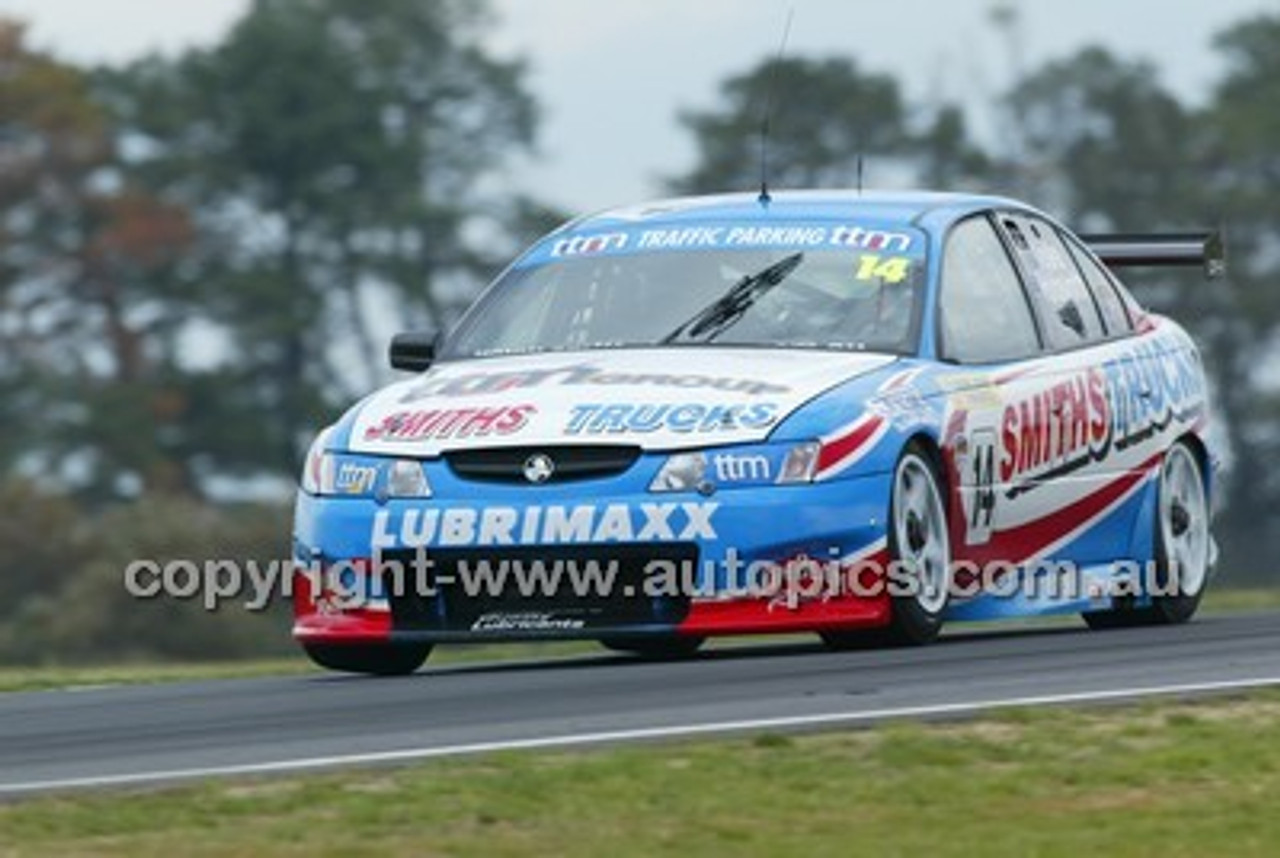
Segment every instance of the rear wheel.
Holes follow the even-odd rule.
[[[371,643],[344,644],[303,643],[303,648],[314,663],[327,669],[344,672],[383,676],[397,676],[411,674],[425,662],[432,649],[430,644]]]
[[[1172,624],[1186,622],[1195,614],[1208,582],[1210,571],[1211,543],[1209,531],[1210,514],[1199,457],[1185,443],[1179,442],[1169,450],[1162,465],[1158,501],[1159,512],[1156,535],[1157,578],[1163,592],[1152,600],[1157,622]]]
[[[681,636],[649,637],[638,636],[634,637],[615,637],[600,639],[601,646],[613,651],[635,655],[648,660],[674,660],[693,656],[705,642],[705,638],[694,636]]]
[[[1209,532],[1209,510],[1199,457],[1185,442],[1177,442],[1166,454],[1162,463],[1157,491],[1157,512],[1154,535],[1156,580],[1161,592],[1153,597],[1148,607],[1132,608],[1132,599],[1120,600],[1111,610],[1086,613],[1082,616],[1091,629],[1106,629],[1186,622],[1194,615],[1205,590],[1210,572],[1211,542]]]
[[[876,645],[918,645],[932,642],[939,634],[950,594],[951,555],[942,481],[933,458],[922,444],[912,441],[904,450],[894,470],[889,509],[888,545],[892,574],[888,579],[891,587],[909,591],[891,596],[892,612],[890,624],[884,629],[823,632],[821,638],[833,649],[853,649]]]

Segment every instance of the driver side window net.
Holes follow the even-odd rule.
[[[1020,359],[1037,354],[1040,346],[1029,304],[1019,278],[1001,241],[985,217],[974,217],[955,226],[948,237],[944,253],[939,310],[944,357],[964,363],[988,363]]]

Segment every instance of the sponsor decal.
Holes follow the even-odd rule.
[[[760,454],[718,454],[711,457],[712,466],[717,480],[724,482],[769,482],[772,478],[772,464],[767,456]]]
[[[833,231],[831,244],[859,249],[905,253],[912,247],[912,236],[907,233],[884,231],[855,226],[841,226]]]
[[[718,247],[723,244],[726,227],[713,227],[700,226],[692,227],[648,230],[640,234],[637,244],[638,249],[680,249]]]
[[[885,382],[867,404],[868,410],[888,418],[895,427],[901,430],[918,425],[935,422],[935,404],[923,396],[914,384],[921,371],[920,367],[897,374]]]
[[[915,242],[912,233],[871,228],[859,224],[794,223],[785,225],[711,224],[657,227],[580,234],[553,239],[544,252],[552,259],[669,250],[726,249],[768,247],[793,248],[824,248],[862,250],[888,254],[906,254],[912,251]],[[884,258],[872,257],[870,262],[862,261],[859,269],[867,272],[860,279],[880,278],[896,283],[905,276],[909,260],[901,256]]]
[[[707,405],[706,404],[582,404],[573,407],[565,430],[566,434],[644,433],[665,430],[678,433],[705,433],[767,427],[776,421],[779,409],[778,404],[766,403],[747,405]]]
[[[1015,495],[1023,484],[1030,480],[1067,473],[1093,458],[1103,458],[1110,444],[1111,412],[1105,376],[1101,369],[1090,368],[1043,389],[1019,401],[1009,403],[1004,409],[1001,428],[1002,448],[999,469],[1001,483],[1014,485],[1008,492]]]
[[[566,257],[597,254],[625,249],[629,242],[629,234],[618,232],[570,237],[558,240],[551,246],[551,257]]]
[[[469,629],[474,632],[519,632],[565,630],[575,630],[584,628],[586,621],[579,619],[557,617],[551,614],[536,612],[506,613],[495,612],[483,614],[475,620]]]
[[[1091,460],[1102,460],[1113,450],[1121,451],[1147,440],[1174,422],[1188,421],[1203,409],[1202,381],[1193,353],[1182,349],[1164,351],[1158,343],[1144,344],[1098,367],[1081,371],[1004,407],[1001,428],[1000,482],[1010,486],[1006,493],[1011,497],[1035,487],[1037,481],[1067,474]]]
[[[478,372],[425,379],[412,387],[399,401],[405,404],[433,396],[459,396],[489,394],[551,386],[648,386],[690,389],[707,389],[756,395],[788,393],[790,387],[758,380],[709,376],[700,374],[648,373],[628,373],[610,372],[589,364],[570,364],[539,369],[493,372]]]
[[[372,491],[378,475],[378,468],[371,465],[360,465],[348,462],[340,465],[335,476],[335,488],[338,493],[358,495],[367,494]]]
[[[374,514],[370,546],[375,550],[402,548],[533,545],[552,543],[609,543],[717,539],[713,518],[720,504],[713,502],[671,502],[667,503],[551,505],[435,508],[412,508],[396,513],[382,508]]]
[[[433,439],[484,437],[492,435],[509,435],[517,432],[525,426],[529,416],[538,410],[531,404],[480,408],[453,408],[402,410],[388,415],[366,429],[364,435],[365,441],[415,441]]]
[[[1112,444],[1119,450],[1139,443],[1156,434],[1174,421],[1185,421],[1199,414],[1204,405],[1202,379],[1198,363],[1193,352],[1176,347],[1165,350],[1158,341],[1141,345],[1123,357],[1104,364],[1112,414]]]
[[[947,401],[952,411],[991,410],[998,409],[1002,403],[998,388],[989,375],[976,373],[950,373],[935,377],[935,382],[941,391],[947,394]]]

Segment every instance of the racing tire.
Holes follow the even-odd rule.
[[[905,447],[894,468],[890,498],[888,528],[888,551],[891,565],[911,567],[917,576],[910,594],[891,595],[891,618],[888,626],[872,636],[892,645],[921,645],[933,642],[940,633],[951,590],[951,555],[944,486],[935,458],[923,444],[913,441]]]
[[[1086,624],[1093,629],[1108,629],[1152,625],[1177,624],[1190,620],[1197,610],[1210,578],[1212,550],[1209,529],[1210,511],[1206,496],[1204,478],[1199,456],[1185,442],[1179,441],[1167,451],[1162,462],[1157,489],[1157,512],[1153,539],[1156,581],[1162,592],[1153,596],[1149,606],[1135,609],[1132,597],[1121,600],[1110,610],[1082,614]],[[1163,593],[1172,583],[1177,587],[1175,592]]]
[[[691,636],[638,637],[614,637],[601,639],[600,644],[611,651],[634,655],[646,660],[663,661],[676,660],[693,657],[705,642],[705,637]]]
[[[303,643],[303,649],[314,663],[329,670],[379,676],[402,676],[414,673],[426,660],[432,649],[432,644],[374,643],[346,644]]]

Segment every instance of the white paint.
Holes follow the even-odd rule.
[[[1248,679],[1166,685],[1124,690],[1103,690],[891,708],[630,729],[383,751],[313,757],[248,764],[159,770],[122,774],[0,784],[0,795],[76,789],[132,786],[202,778],[251,776],[365,765],[412,762],[437,758],[509,751],[540,750],[762,730],[787,730],[857,724],[893,719],[969,715],[992,709],[1121,701],[1156,696],[1200,695],[1280,685],[1280,676]]]
[[[676,349],[611,349],[484,358],[439,364],[422,376],[391,385],[373,396],[363,407],[352,429],[350,450],[383,455],[432,456],[454,449],[572,443],[636,443],[648,450],[697,449],[711,445],[762,441],[793,410],[838,383],[892,363],[893,356],[810,350],[693,347]],[[428,428],[411,438],[382,430],[389,418],[473,409],[500,415],[485,432]],[[631,419],[643,405],[650,413],[667,406],[665,417],[636,432]],[[733,415],[725,422],[710,418],[713,413]],[[677,422],[696,412],[706,412],[694,421]],[[614,423],[606,419],[610,412],[625,415]]]

